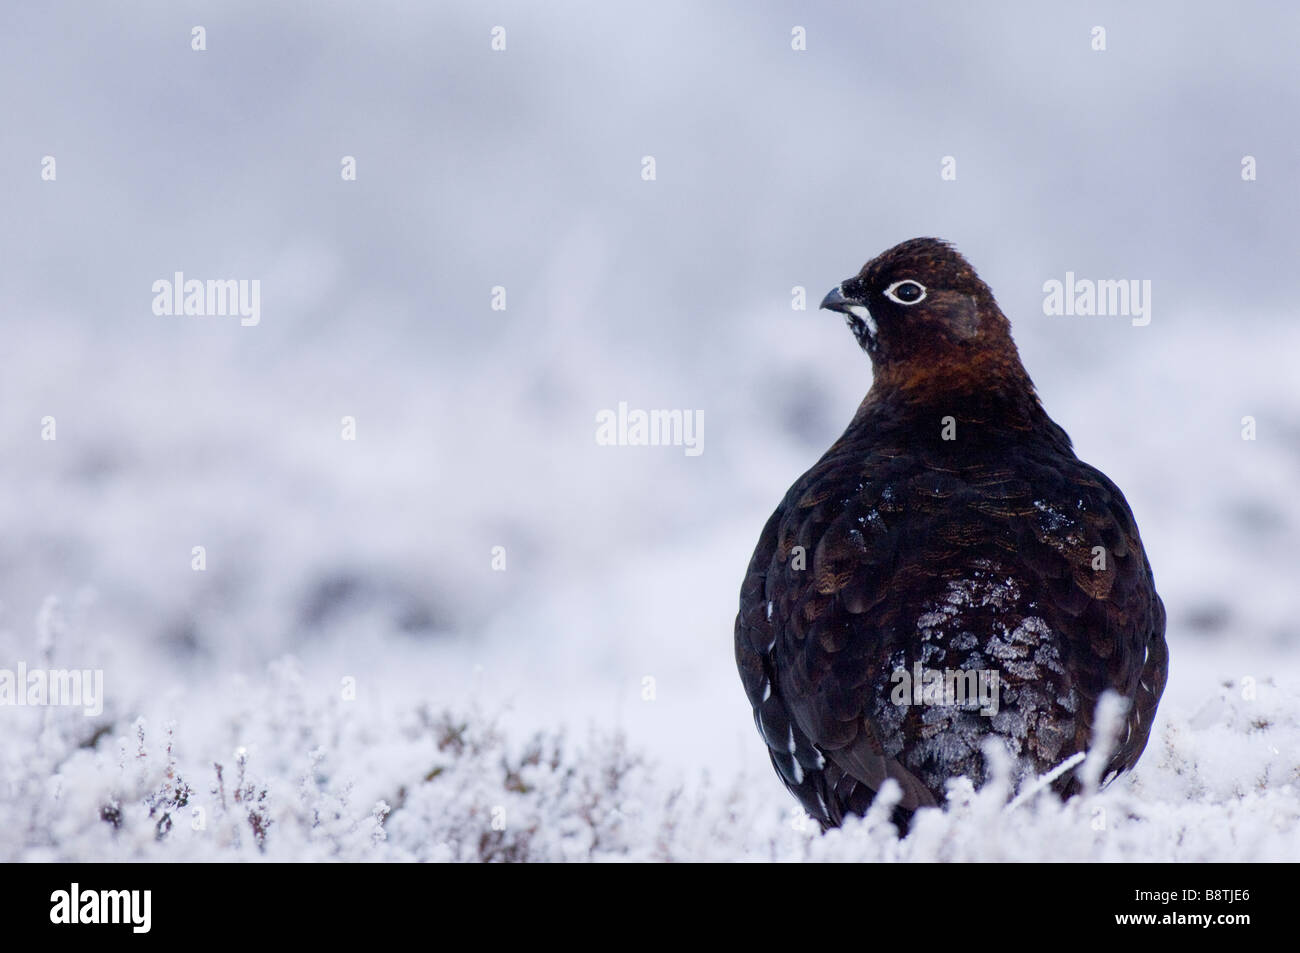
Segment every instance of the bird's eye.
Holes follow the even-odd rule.
[[[892,283],[884,292],[885,296],[894,302],[904,305],[911,305],[919,302],[926,297],[926,287],[913,280],[903,280]]]

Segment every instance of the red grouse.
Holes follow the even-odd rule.
[[[902,827],[917,808],[942,802],[946,780],[961,774],[982,785],[987,771],[981,746],[988,736],[1000,737],[1023,774],[1043,774],[1088,746],[1097,700],[1109,688],[1129,703],[1104,777],[1132,767],[1145,747],[1166,677],[1165,613],[1132,514],[1122,493],[1107,477],[1075,456],[1068,435],[1044,412],[991,291],[954,247],[925,237],[890,248],[828,294],[821,306],[841,313],[873,364],[873,384],[842,437],[791,488],[764,527],[743,583],[735,629],[736,662],[759,729],[781,780],[823,827],[838,826],[846,814],[863,814],[886,779],[895,778],[904,793],[893,818]],[[1078,788],[1078,777],[1066,773],[1054,785],[1063,796]]]

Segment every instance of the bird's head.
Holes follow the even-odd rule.
[[[1020,366],[1008,324],[988,287],[952,245],[934,238],[917,238],[899,244],[866,263],[857,275],[844,281],[827,294],[820,307],[842,313],[862,348],[870,354],[877,376],[928,377],[941,368],[946,372],[991,369],[1002,362]]]

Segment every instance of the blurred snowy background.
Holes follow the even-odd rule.
[[[431,713],[451,709],[520,752],[535,731],[624,741],[654,768],[623,788],[617,816],[670,817],[665,791],[732,792],[655,849],[633,832],[606,839],[636,856],[752,856],[789,827],[793,804],[772,774],[734,670],[730,635],[740,579],[761,526],[787,487],[841,432],[870,382],[869,364],[837,317],[814,309],[822,294],[884,248],[919,234],[952,239],[997,293],[1049,412],[1129,496],[1169,612],[1170,682],[1145,760],[1117,794],[1166,813],[1126,841],[1089,829],[1077,856],[1168,856],[1177,831],[1211,827],[1190,856],[1300,856],[1300,586],[1300,398],[1294,278],[1300,252],[1299,11],[1269,5],[1099,4],[1068,10],[1033,4],[655,4],[139,3],[18,6],[0,38],[0,173],[7,184],[0,264],[4,354],[0,378],[0,663],[104,669],[106,711],[97,718],[23,708],[0,708],[0,858],[141,856],[183,839],[174,856],[215,856],[248,840],[251,822],[190,831],[191,810],[223,813],[212,762],[260,776],[277,821],[263,845],[281,857],[368,856],[384,833],[363,823],[379,799],[391,807],[383,856],[462,857],[446,844],[488,821],[503,781],[465,783],[439,808],[436,759],[461,750]],[[261,280],[261,321],[153,315],[151,283],[173,274]],[[595,414],[618,405],[702,410],[704,452],[596,446]],[[1150,279],[1153,320],[1043,316],[1043,284],[1065,276]],[[350,848],[314,841],[321,791],[346,800]],[[971,857],[1072,841],[987,827]],[[191,797],[178,809],[163,747],[168,723]],[[185,829],[155,841],[160,796]],[[570,843],[527,856],[586,856]],[[792,287],[806,287],[810,310],[791,309]],[[56,157],[57,180],[41,181],[42,156]],[[356,417],[357,440],[340,440],[342,417]],[[956,157],[957,180],[940,179],[942,157]],[[507,310],[491,310],[492,287],[507,288]],[[206,572],[190,569],[195,545],[207,548]],[[57,420],[57,441],[41,440],[43,417]],[[1106,27],[1106,52],[1092,50],[1093,26]],[[205,27],[207,50],[191,50],[193,26]],[[655,157],[657,180],[642,180],[642,156]],[[791,49],[793,27],[806,28],[807,51]],[[1257,440],[1242,440],[1242,417],[1257,420]],[[952,856],[924,846],[902,856]]]

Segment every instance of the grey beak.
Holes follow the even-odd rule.
[[[842,293],[840,286],[837,285],[829,292],[825,296],[821,302],[820,308],[830,310],[843,310],[847,302]]]
[[[837,285],[824,297],[819,308],[845,313],[850,313],[850,309],[855,306],[861,306],[861,302],[855,299],[846,297],[843,293],[841,285]]]

